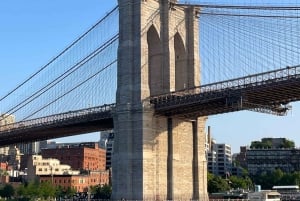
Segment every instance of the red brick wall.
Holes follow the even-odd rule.
[[[59,160],[60,160],[61,164],[67,164],[71,166],[73,170],[78,170],[82,169],[87,170],[99,170],[103,171],[105,170],[106,162],[106,150],[99,148],[75,147],[71,147],[69,148],[44,149],[41,152],[43,158],[55,158]]]
[[[87,192],[88,186],[95,186],[100,185],[109,184],[109,175],[108,171],[101,171],[97,172],[92,172],[88,175],[53,175],[53,179],[51,175],[44,176],[40,176],[40,182],[44,182],[49,181],[51,184],[53,180],[53,185],[62,187],[65,189],[69,188],[68,187],[76,189],[77,192]]]

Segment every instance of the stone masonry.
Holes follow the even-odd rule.
[[[204,130],[206,118],[199,118],[189,119],[170,117],[156,116],[153,109],[149,103],[149,97],[160,94],[200,85],[200,69],[198,36],[199,32],[197,10],[191,7],[179,7],[175,1],[159,0],[119,0],[120,24],[118,58],[118,73],[117,104],[114,118],[115,138],[115,144],[113,154],[113,170],[112,175],[113,192],[112,199],[117,200],[124,198],[128,200],[197,200],[208,201],[207,190],[207,175],[205,151],[205,137]]]

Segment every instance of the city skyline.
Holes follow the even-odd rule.
[[[94,0],[90,0],[87,2],[72,2],[55,0],[48,2],[26,1],[15,0],[13,1],[4,1],[0,3],[0,30],[1,34],[0,41],[0,69],[1,67],[0,94],[1,97],[38,70],[42,66],[54,57],[95,23],[117,4],[117,1],[109,1],[101,2]],[[293,110],[284,117],[280,117],[252,112],[246,111],[210,116],[206,125],[211,127],[211,133],[213,138],[219,143],[225,143],[231,145],[233,153],[238,152],[240,146],[248,145],[254,140],[259,140],[264,137],[284,137],[294,141],[297,147],[300,145],[298,120],[300,116],[300,103],[293,103]],[[72,141],[77,142],[83,139],[99,140],[99,132],[82,136],[75,136],[70,138],[55,139],[59,142],[65,142]],[[1,106],[0,104],[0,112],[3,112]]]

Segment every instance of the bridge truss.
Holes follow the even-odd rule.
[[[300,65],[252,75],[235,79],[205,85],[188,89],[155,96],[150,98],[150,101],[154,106],[156,114],[168,116],[181,116],[193,118],[197,117],[243,110],[249,110],[279,115],[285,115],[290,107],[288,104],[291,102],[300,100]]]

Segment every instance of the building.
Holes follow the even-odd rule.
[[[207,160],[208,166],[207,164],[208,172],[215,174],[217,174],[217,156],[216,152],[212,150],[213,151],[209,151],[207,154]]]
[[[242,163],[242,156],[246,156],[247,168],[250,175],[254,175],[259,174],[263,172],[270,172],[276,169],[280,169],[286,173],[290,173],[296,171],[300,171],[300,150],[295,148],[294,142],[286,139],[287,138],[262,138],[261,141],[252,141],[250,148],[247,148],[246,151],[241,149],[244,153],[240,153],[240,160]]]
[[[40,181],[43,182],[50,181],[56,186],[60,186],[65,190],[69,188],[74,189],[78,192],[87,192],[89,186],[94,186],[108,184],[109,182],[109,175],[108,171],[92,171],[88,174],[84,175],[55,175],[51,177],[51,175],[41,175],[40,177]]]
[[[15,122],[15,118],[14,115],[6,114],[1,114],[0,117],[0,128],[1,130],[4,126],[5,129],[10,126],[8,125],[11,124]]]
[[[236,162],[238,166],[240,166],[244,168],[247,168],[247,149],[249,149],[245,146],[241,146],[240,149],[240,151],[237,155],[236,153],[235,159],[234,161]]]
[[[13,115],[5,114],[1,114],[0,117],[0,130],[4,128],[6,129],[6,127],[15,122],[15,116]],[[5,146],[7,147],[0,147],[0,154],[3,155],[8,155],[9,147],[10,146]]]
[[[229,174],[231,174],[232,165],[231,146],[227,144],[214,144],[211,150],[207,153],[208,167],[208,171],[213,174],[221,176],[225,176]]]
[[[31,143],[27,143],[17,144],[16,147],[18,148],[22,154],[28,154],[30,155],[34,154],[32,155],[39,154],[40,152],[40,142],[29,142]]]
[[[60,161],[56,159],[50,158],[44,158],[40,155],[32,155],[27,162],[27,180],[33,180],[38,177],[41,176],[49,176],[49,174],[52,178],[56,175],[77,175],[81,172],[74,170],[71,169],[71,166],[63,164],[60,164]]]
[[[22,155],[19,149],[15,146],[10,146],[8,152],[8,161],[7,161],[9,166],[10,166],[12,170],[18,170],[20,169],[21,159],[21,155]]]
[[[276,148],[272,148],[270,149],[248,149],[247,152],[247,165],[249,174],[252,175],[260,174],[262,172],[270,172],[275,170],[276,169],[280,169],[286,173],[290,173],[296,171],[300,171],[300,149],[294,149],[296,148],[288,149]]]
[[[40,155],[33,155],[29,158],[28,163],[27,176],[27,180],[33,180],[37,178],[42,182],[50,182],[54,185],[63,187],[65,190],[69,188],[74,188],[78,192],[87,192],[89,186],[103,185],[109,183],[109,171],[89,171],[84,174],[80,174],[80,170],[73,170],[70,165],[61,164],[58,159],[48,158],[44,158]]]
[[[55,148],[47,148],[41,150],[41,155],[45,158],[55,158],[62,162],[61,163],[70,165],[73,169],[84,170],[101,171],[105,171],[106,167],[106,151],[103,149],[98,147],[98,143],[92,142],[88,142],[84,143],[78,143],[60,144]]]
[[[9,181],[8,166],[8,164],[3,162],[0,162],[0,182],[1,184],[6,183],[10,182]]]
[[[100,136],[99,146],[104,149],[106,150],[106,169],[110,169],[111,167],[113,151],[114,137],[114,132],[112,131],[103,131],[105,132],[101,132],[101,138]]]
[[[211,131],[210,127],[208,127],[207,144],[206,146],[207,164],[208,171],[213,174],[221,176],[227,176],[232,173],[232,163],[231,146],[227,144],[220,144],[216,143],[216,140],[212,139],[210,131]]]

